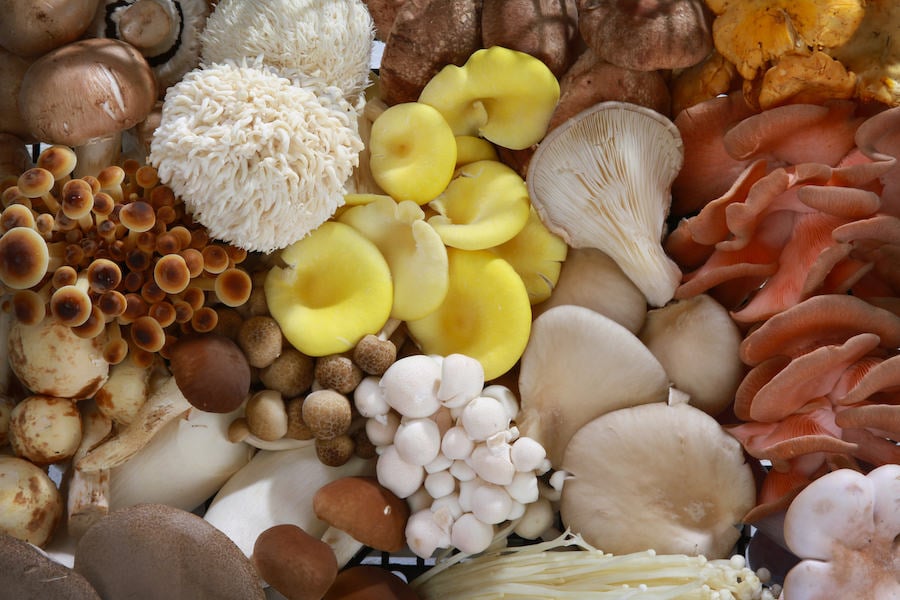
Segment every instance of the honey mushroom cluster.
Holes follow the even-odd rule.
[[[34,166],[23,172],[14,184],[2,189],[0,223],[0,279],[10,300],[4,304],[24,324],[39,323],[49,314],[84,339],[106,334],[103,356],[109,364],[117,364],[130,355],[135,363],[149,365],[156,352],[166,358],[166,348],[183,333],[213,331],[219,320],[214,305],[239,306],[248,300],[253,286],[249,273],[237,266],[247,258],[247,251],[210,239],[205,228],[194,223],[181,201],[168,186],[161,184],[155,168],[130,160],[104,168],[94,176],[71,178],[77,157],[71,147],[55,145],[42,150]]]

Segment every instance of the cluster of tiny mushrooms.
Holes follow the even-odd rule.
[[[671,0],[642,15],[629,2],[548,1],[540,4],[514,1],[56,0],[65,19],[33,3],[0,1],[0,76],[9,91],[0,100],[0,325],[7,339],[0,406],[1,554],[34,560],[20,540],[73,560],[72,582],[106,598],[168,584],[159,574],[186,568],[168,538],[186,547],[215,536],[217,549],[205,567],[235,580],[187,573],[182,597],[262,598],[262,581],[290,598],[351,597],[340,570],[362,546],[390,552],[478,554],[514,533],[529,540],[553,535],[561,524],[603,551],[728,556],[748,523],[799,561],[783,581],[787,600],[876,589],[878,599],[897,597],[897,511],[884,508],[900,502],[900,205],[898,47],[884,33],[900,20],[891,2]],[[144,545],[123,546],[146,522],[162,533],[146,544],[147,557],[172,559],[148,571],[100,568]],[[394,577],[380,583],[396,598],[416,598],[413,588]],[[821,498],[841,499],[826,520],[813,521]],[[369,70],[374,39],[385,42],[378,74]]]

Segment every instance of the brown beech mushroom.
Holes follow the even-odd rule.
[[[338,565],[333,551],[329,545],[310,535],[298,526],[291,524],[280,524],[271,527],[260,533],[254,544],[251,561],[260,577],[273,588],[289,600],[320,600],[335,580],[338,572]]]
[[[347,355],[334,354],[316,358],[314,372],[315,380],[321,387],[332,389],[342,394],[350,394],[357,386],[364,376],[362,369]]]
[[[710,559],[728,556],[740,535],[741,519],[756,502],[756,488],[752,471],[737,440],[728,434],[711,416],[686,404],[651,403],[610,412],[595,419],[576,432],[566,449],[561,467],[572,476],[564,482],[560,504],[560,514],[564,524],[591,544],[613,554],[623,554],[651,549],[660,554],[700,554]]]
[[[315,361],[310,357],[289,346],[283,349],[281,354],[270,364],[259,371],[259,377],[262,384],[267,388],[280,392],[284,398],[294,398],[308,391],[313,384],[314,376]],[[219,322],[222,322],[221,316]]]
[[[88,579],[102,597],[111,598],[194,600],[201,598],[216,598],[222,600],[263,600],[265,596],[260,580],[249,560],[227,536],[197,515],[165,505],[145,503],[117,510],[100,520],[81,537],[75,551],[74,570]]]
[[[303,400],[302,409],[302,420],[310,429],[316,438],[322,440],[330,440],[346,433],[350,427],[352,416],[352,408],[349,399],[344,395],[334,390],[328,389],[320,389],[312,392]]]
[[[313,499],[313,509],[317,517],[328,524],[330,528],[321,538],[334,548],[339,564],[343,566],[352,555],[346,553],[345,538],[349,537],[359,543],[384,552],[397,552],[405,546],[405,530],[410,511],[407,503],[379,483],[377,478],[368,476],[353,476],[339,478],[319,488]],[[350,548],[354,553],[356,549],[351,542]]]
[[[157,86],[154,74],[147,62],[135,48],[121,41],[106,39],[87,39],[63,46],[42,56],[29,67],[22,82],[19,97],[20,109],[32,135],[44,142],[74,146],[78,155],[76,176],[95,175],[106,166],[115,163],[121,149],[121,132],[143,120],[152,109],[157,95]]]
[[[63,513],[63,498],[57,487],[44,470],[22,458],[0,455],[0,505],[3,509],[0,513],[0,533],[7,534],[38,546],[44,546],[50,539],[61,520]]]
[[[252,367],[263,368],[267,367],[275,361],[282,353],[283,339],[281,328],[275,319],[266,315],[257,315],[246,319],[238,329],[236,341],[246,356],[249,363]]]

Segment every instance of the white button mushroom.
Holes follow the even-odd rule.
[[[386,446],[392,444],[394,439],[395,434],[400,424],[400,416],[395,412],[392,411],[383,416],[384,419],[371,418],[366,421],[365,428],[366,434],[369,440],[376,446]]]
[[[510,419],[507,408],[497,399],[485,396],[479,396],[468,403],[463,409],[460,419],[461,424],[471,439],[481,441],[509,427]]]
[[[516,470],[510,459],[509,444],[493,450],[484,444],[479,444],[475,448],[467,462],[479,477],[491,483],[499,485],[509,485],[513,480]]]
[[[471,494],[471,512],[480,520],[489,524],[497,524],[503,522],[507,517],[512,507],[512,499],[503,487],[483,482],[476,485]]]
[[[517,472],[513,478],[512,482],[506,486],[507,493],[516,501],[525,504],[531,503],[537,501],[539,497],[539,490],[537,477],[531,472]]]
[[[461,407],[480,394],[484,385],[484,370],[482,364],[475,358],[459,353],[446,356],[442,363],[441,381],[437,394],[438,400],[445,406],[450,408]]]
[[[449,469],[449,472],[460,482],[470,481],[476,477],[475,471],[463,460],[455,460]]]
[[[482,552],[489,547],[494,535],[494,527],[480,520],[472,513],[465,513],[455,521],[451,529],[451,544],[462,552],[472,554]]]
[[[394,436],[394,444],[400,456],[404,461],[416,465],[423,466],[433,461],[440,453],[441,439],[437,423],[428,418],[416,418],[412,419],[402,419],[400,424]]]
[[[448,514],[451,520],[456,520],[464,513],[460,506],[458,493],[455,492],[442,497],[434,499],[434,500],[430,506],[432,511],[436,514]]]
[[[546,457],[546,452],[542,445],[531,437],[522,437],[513,442],[510,454],[511,460],[517,471],[525,472],[537,470],[541,468],[542,463]]]
[[[384,398],[380,385],[380,378],[372,375],[363,378],[353,391],[353,398],[355,407],[361,416],[368,418],[374,418],[385,415],[390,411],[390,407]]]
[[[436,458],[429,463],[425,465],[426,473],[434,473],[448,470],[453,463],[453,460],[452,460],[442,453],[439,453]]]
[[[541,498],[536,501],[527,505],[523,514],[514,529],[515,534],[527,539],[537,539],[546,531],[554,526],[555,512],[549,499]]]
[[[452,475],[447,471],[438,471],[440,472],[431,473],[426,476],[424,480],[424,486],[432,498],[438,499],[448,495],[454,492],[456,488],[456,481]]]
[[[428,417],[440,408],[436,393],[440,383],[441,371],[439,364],[433,358],[423,355],[413,355],[395,361],[382,376],[379,384],[383,392],[385,400],[390,406],[406,417]]]
[[[400,456],[394,445],[387,447],[378,459],[376,465],[376,475],[380,483],[401,498],[407,498],[417,491],[424,481],[425,472],[423,467],[406,462]]]
[[[456,426],[447,430],[444,434],[441,445],[441,450],[446,457],[455,460],[464,460],[470,455],[474,447],[474,443],[468,436],[465,430],[462,427]]]
[[[431,556],[437,548],[448,547],[451,543],[450,532],[441,528],[435,520],[432,512],[429,508],[414,512],[408,519],[405,531],[407,544],[412,552],[423,559]]]

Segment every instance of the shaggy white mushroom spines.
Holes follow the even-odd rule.
[[[250,251],[272,252],[297,241],[330,218],[343,201],[344,185],[356,166],[363,144],[357,130],[355,112],[339,93],[321,94],[300,86],[259,64],[225,62],[190,72],[167,92],[159,127],[155,130],[148,160],[158,171],[161,180],[183,199],[193,218],[208,229],[210,236]]]

